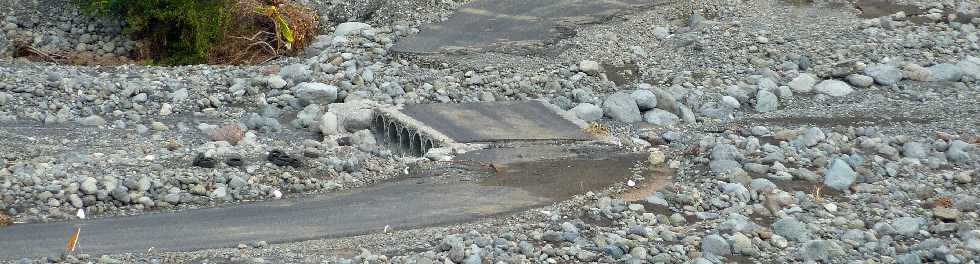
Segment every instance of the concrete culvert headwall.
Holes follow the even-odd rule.
[[[378,140],[390,149],[396,154],[408,156],[424,156],[428,150],[439,146],[434,140],[417,129],[419,128],[414,128],[400,122],[395,118],[386,115],[382,113],[375,114],[372,128]]]

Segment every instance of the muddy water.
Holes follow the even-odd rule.
[[[605,63],[601,66],[605,69],[607,78],[618,86],[628,85],[637,82],[640,74],[638,65],[634,63],[623,63],[621,64]]]
[[[931,22],[926,18],[921,16],[929,13],[929,8],[924,8],[916,6],[898,4],[891,0],[856,0],[855,7],[861,10],[861,18],[876,18],[891,15],[900,12],[904,12],[911,22],[918,23],[927,23]],[[950,14],[957,14],[956,22],[965,23],[969,23],[974,18],[978,17],[978,13],[970,14],[959,13],[952,9],[947,9],[942,11],[944,20]]]
[[[752,124],[789,125],[804,125],[824,127],[847,127],[870,126],[882,126],[904,124],[910,123],[913,124],[926,124],[930,121],[922,118],[900,117],[861,116],[849,117],[830,117],[797,116],[793,117],[749,118],[745,123]]]
[[[528,192],[532,195],[557,200],[567,199],[575,195],[606,188],[613,184],[625,181],[634,174],[633,169],[637,164],[644,161],[646,155],[639,153],[617,155],[604,159],[593,160],[589,159],[570,159],[523,162],[501,165],[495,165],[496,175],[483,180],[480,184],[486,186],[503,186],[520,188]]]

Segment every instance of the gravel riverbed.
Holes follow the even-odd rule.
[[[87,19],[65,3],[0,1],[0,210],[17,224],[75,219],[78,208],[95,218],[210,207],[332,192],[389,181],[413,165],[432,160],[394,155],[369,132],[375,106],[421,103],[451,103],[541,99],[582,120],[609,126],[615,142],[629,149],[653,153],[648,164],[664,175],[633,175],[634,186],[625,182],[544,207],[475,222],[334,239],[272,244],[262,241],[243,241],[238,247],[187,252],[134,252],[101,256],[52,256],[46,259],[4,259],[16,263],[786,263],[975,263],[980,261],[979,187],[980,169],[980,19],[976,18],[976,3],[964,1],[704,1],[698,14],[688,16],[686,5],[668,4],[620,14],[614,19],[578,28],[576,34],[552,44],[562,48],[553,56],[526,56],[491,51],[460,56],[452,64],[423,62],[391,52],[396,42],[417,35],[425,25],[441,21],[469,1],[309,1],[329,23],[303,55],[251,66],[206,65],[163,67],[123,64],[135,45],[119,32],[120,22]],[[48,52],[76,52],[113,62],[107,65],[62,65],[14,57],[13,42],[22,40]],[[886,10],[925,10],[921,12],[871,14],[871,6]],[[635,68],[636,77],[621,78],[614,68]],[[51,17],[42,6],[63,7]],[[668,175],[668,183],[652,183]]]

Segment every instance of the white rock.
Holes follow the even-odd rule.
[[[803,73],[805,74],[801,74],[795,78],[788,84],[791,89],[795,92],[804,93],[808,93],[812,91],[814,86],[817,82],[817,78],[811,74]]]
[[[345,36],[355,32],[359,32],[359,31],[372,28],[372,26],[368,24],[360,22],[345,22],[337,25],[334,32],[334,36]]]
[[[971,56],[967,56],[967,57],[960,61],[957,65],[963,72],[965,76],[969,76],[976,80],[980,80],[980,58],[975,57]]]
[[[172,114],[173,112],[173,107],[171,104],[167,103],[163,103],[161,106],[159,113],[159,115],[164,116],[168,116]]]
[[[814,86],[814,90],[817,92],[836,97],[840,97],[848,95],[854,91],[852,87],[846,83],[841,81],[835,80],[825,80]]]
[[[838,206],[836,204],[832,203],[828,203],[824,205],[824,207],[827,211],[831,212],[835,212],[838,210]]]
[[[337,115],[331,112],[327,112],[321,117],[320,124],[320,130],[323,135],[335,135],[340,133]]]
[[[287,84],[287,83],[283,78],[278,75],[273,75],[269,77],[268,76],[267,83],[270,88],[276,89],[280,89],[284,88]]]
[[[601,72],[602,68],[600,64],[598,62],[590,60],[584,60],[579,63],[579,70],[586,73],[594,76],[599,74]]]
[[[656,27],[655,27],[653,31],[655,38],[662,40],[668,38],[670,35],[669,29],[665,27],[660,26]]]

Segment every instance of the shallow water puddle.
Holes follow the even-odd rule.
[[[639,66],[635,63],[606,63],[602,64],[603,69],[605,69],[607,78],[618,86],[628,85],[637,82],[641,74],[639,70]]]
[[[922,118],[900,117],[887,117],[865,116],[843,117],[824,117],[792,116],[789,117],[753,118],[746,120],[746,123],[752,124],[789,125],[805,125],[821,127],[848,127],[871,126],[879,126],[893,124],[911,123],[912,124],[924,124],[930,121]]]
[[[910,21],[917,23],[928,23],[932,21],[920,15],[925,15],[929,13],[928,8],[923,8],[915,6],[899,4],[889,0],[856,0],[855,7],[862,11],[860,15],[863,18],[876,18],[891,15],[900,12],[904,12]],[[949,14],[957,14],[956,22],[965,23],[970,23],[970,21],[978,16],[977,14],[964,14],[951,9],[945,9],[943,12],[943,19],[945,20]]]
[[[636,164],[644,161],[645,154],[635,153],[616,155],[602,159],[579,158],[522,162],[507,164],[495,164],[496,175],[483,180],[480,184],[486,186],[501,186],[521,188],[533,195],[558,200],[566,199],[575,195],[606,188],[613,184],[626,181],[633,175],[633,169]]]

